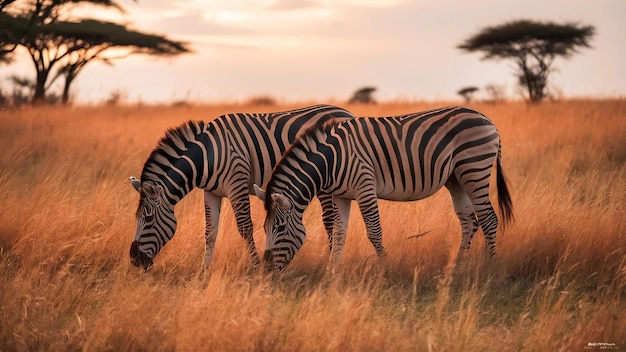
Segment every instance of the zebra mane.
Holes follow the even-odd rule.
[[[163,137],[159,141],[154,149],[146,161],[143,168],[141,178],[141,182],[147,181],[148,171],[152,165],[156,162],[156,158],[160,155],[168,156],[168,149],[180,150],[182,145],[186,145],[188,141],[196,138],[200,134],[201,134],[206,124],[203,120],[195,121],[190,120],[176,127],[168,129]]]
[[[282,157],[275,166],[273,170],[276,170],[283,164],[286,159],[293,157],[296,152],[300,150],[307,151],[309,148],[311,142],[315,143],[319,138],[320,136],[325,135],[335,126],[343,121],[332,118],[321,124],[315,124],[305,129],[291,145],[287,149]],[[270,211],[272,203],[271,195],[276,185],[276,178],[272,175],[266,187],[266,196],[264,204],[266,211]]]
[[[288,155],[292,155],[294,150],[299,149],[305,149],[308,142],[312,140],[316,140],[316,137],[327,132],[334,126],[340,123],[340,121],[336,119],[332,118],[321,124],[315,124],[309,127],[302,132],[298,137],[287,149],[284,154],[283,159]]]

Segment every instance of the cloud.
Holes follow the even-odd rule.
[[[190,13],[192,12],[175,16],[162,18],[158,20],[158,30],[177,35],[244,35],[252,32],[250,29],[243,27],[232,26],[227,23],[222,23],[218,21],[208,19],[201,13]]]
[[[210,2],[198,0],[175,1],[171,0],[153,0],[129,4],[127,8],[134,27],[146,31],[154,31],[165,34],[171,39],[189,41],[193,47],[205,47],[210,43],[226,49],[294,49],[312,46],[329,49],[334,44],[350,46],[356,49],[374,38],[379,38],[397,24],[393,22],[394,10],[402,8],[403,1],[399,0],[233,0],[226,2]]]
[[[308,9],[313,8],[319,5],[318,1],[312,0],[277,0],[272,4],[271,9],[282,10],[295,10]]]
[[[406,3],[406,1],[400,0],[320,0],[319,3],[325,5],[335,6],[340,7],[375,7],[379,8],[386,7],[394,7]]]

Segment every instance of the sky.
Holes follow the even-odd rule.
[[[89,16],[125,23],[135,30],[167,36],[170,40],[187,41],[194,53],[168,59],[136,55],[117,61],[111,66],[98,62],[89,63],[73,85],[74,99],[78,102],[99,102],[118,90],[129,102],[164,103],[178,101],[240,101],[259,96],[270,96],[279,101],[341,101],[349,99],[356,89],[366,86],[376,86],[375,99],[382,101],[405,100],[440,100],[461,99],[455,92],[466,86],[484,87],[491,84],[501,86],[509,97],[517,97],[513,64],[508,61],[483,61],[479,53],[465,53],[455,47],[482,28],[517,19],[530,19],[562,23],[576,22],[597,27],[591,49],[583,49],[568,60],[557,59],[550,85],[564,97],[622,97],[626,95],[626,19],[626,0],[369,0],[246,0],[214,1],[184,0],[118,0],[127,13],[88,10]],[[14,65],[0,67],[0,77],[15,73],[34,75],[29,56],[21,56]]]

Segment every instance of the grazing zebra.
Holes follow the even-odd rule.
[[[155,256],[174,235],[176,230],[175,205],[196,187],[204,190],[205,215],[206,225],[205,231],[206,247],[204,262],[205,268],[210,264],[217,235],[222,198],[226,197],[231,201],[240,235],[247,241],[248,249],[254,263],[258,264],[259,260],[253,237],[253,226],[251,218],[249,197],[253,184],[263,184],[270,177],[273,167],[296,137],[311,126],[320,125],[329,120],[354,118],[349,112],[341,108],[327,105],[319,105],[296,110],[263,114],[229,114],[221,116],[208,123],[190,121],[174,129],[168,130],[151,154],[144,165],[140,181],[131,176],[131,183],[140,194],[140,200],[136,215],[136,230],[130,250],[131,263],[147,270],[151,268]],[[332,196],[320,195],[325,226],[330,235],[332,229],[333,209]]]
[[[410,201],[426,198],[444,186],[448,189],[462,228],[461,252],[469,248],[471,240],[479,225],[483,230],[487,243],[487,253],[495,255],[498,220],[489,198],[489,186],[492,167],[496,163],[498,202],[506,223],[513,218],[512,203],[502,170],[499,134],[492,122],[479,112],[459,107],[448,107],[440,109],[400,116],[376,118],[360,118],[310,129],[293,144],[276,166],[264,192],[255,185],[255,194],[264,200],[267,213],[265,227],[267,244],[264,259],[268,267],[280,271],[290,262],[303,243],[306,235],[302,220],[303,212],[315,194],[322,192],[332,195],[336,213],[331,246],[331,264],[340,261],[345,238],[351,200],[357,201],[367,229],[367,235],[379,256],[385,255],[382,239],[377,198],[398,201]]]

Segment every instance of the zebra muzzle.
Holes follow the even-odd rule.
[[[130,254],[130,260],[132,265],[138,267],[143,267],[146,272],[152,268],[153,264],[153,260],[147,256],[144,252],[139,251],[138,246],[138,241],[133,241],[131,245]]]

